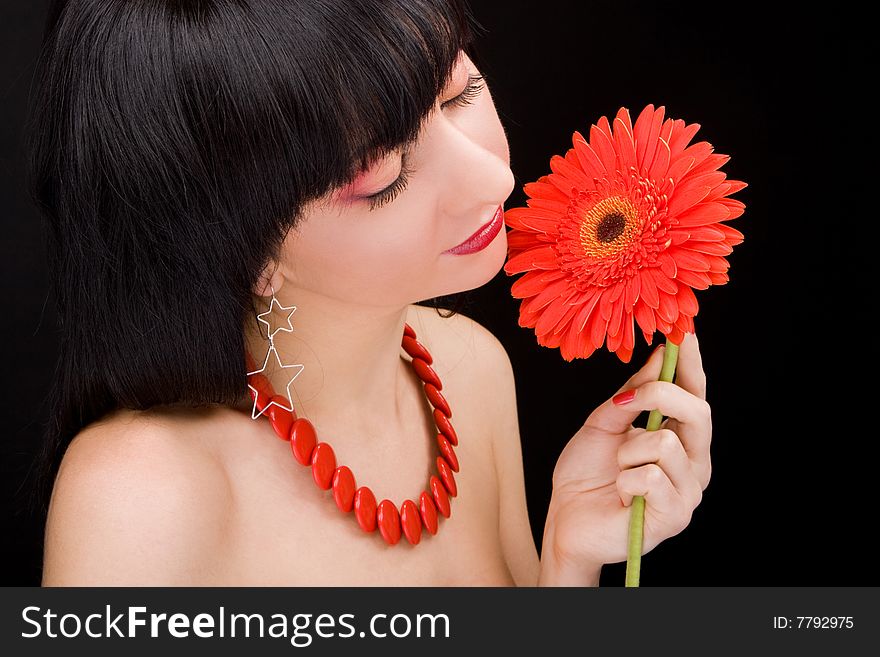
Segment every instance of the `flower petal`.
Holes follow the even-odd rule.
[[[578,334],[570,328],[559,335],[554,337],[560,340],[560,353],[563,358],[569,362],[578,356]]]
[[[595,125],[590,127],[590,144],[599,156],[604,168],[604,171],[608,174],[614,174],[617,170],[617,157],[612,143],[604,131]]]
[[[634,348],[634,317],[632,312],[627,312],[624,318],[624,336],[622,348],[630,352],[631,353]]]
[[[526,273],[511,284],[511,293],[514,298],[524,298],[536,295],[542,291],[550,283],[554,281],[565,277],[564,273],[558,270],[552,270],[548,272],[541,270],[533,270]]]
[[[712,171],[697,173],[698,167],[689,171],[682,181],[682,185],[686,184],[689,186],[708,186],[714,188],[726,181],[726,173],[722,171]]]
[[[698,142],[687,147],[679,156],[680,157],[691,156],[695,158],[695,163],[688,175],[692,175],[695,170],[700,171],[699,167],[712,152],[714,147],[708,142],[702,141],[704,142]]]
[[[625,122],[619,118],[615,118],[614,125],[614,142],[619,158],[622,171],[625,172],[631,168],[636,168],[637,160],[636,162],[635,146],[631,132],[629,131]]]
[[[577,335],[577,353],[583,358],[589,357],[597,348],[591,341],[591,334],[589,330],[580,330]]]
[[[740,244],[744,239],[744,235],[736,229],[726,224],[718,224],[713,227],[724,232],[727,243],[733,246]]]
[[[633,137],[634,133],[633,125],[631,119],[630,114],[628,109],[622,106],[618,111],[615,120],[619,120],[621,121],[631,137]]]
[[[670,199],[666,209],[669,217],[673,219],[686,210],[701,202],[712,189],[707,186],[680,189],[676,189],[674,193]]]
[[[710,270],[709,256],[705,256],[701,254],[681,248],[677,248],[673,254],[679,267],[679,276],[682,269],[701,272],[706,272]]]
[[[720,222],[729,218],[730,212],[727,207],[718,202],[702,202],[678,215],[678,221],[680,226],[689,227],[703,226]]]
[[[605,339],[605,333],[607,325],[607,320],[603,319],[600,313],[593,313],[590,318],[588,325],[588,329],[591,342],[596,349],[601,347]]]
[[[748,184],[744,182],[740,181],[732,180],[727,180],[727,182],[731,187],[727,194],[732,194],[748,186]]]
[[[697,123],[686,125],[683,120],[676,120],[672,135],[669,140],[669,144],[673,154],[679,154],[684,151],[701,126]]]
[[[652,308],[656,308],[659,304],[659,294],[652,275],[647,272],[650,271],[646,269],[640,271],[641,297],[644,302]]]
[[[643,332],[644,333],[650,335],[656,331],[655,313],[645,302],[640,300],[634,307],[633,313],[635,318]]]
[[[641,276],[635,275],[630,278],[625,284],[625,291],[624,300],[625,308],[629,311],[631,311],[636,302],[639,298]]]
[[[612,315],[608,323],[607,332],[609,336],[616,337],[620,334],[621,328],[621,323],[624,312],[623,303],[618,302],[613,304]],[[612,351],[616,349],[616,347],[611,349]]]
[[[550,165],[552,170],[556,173],[563,175],[573,185],[585,190],[591,190],[595,188],[592,178],[588,178],[581,169],[572,165],[566,158],[555,155],[551,158]]]
[[[644,271],[651,276],[658,290],[671,294],[676,294],[678,287],[675,281],[669,277],[668,277],[658,268],[648,268]]]
[[[695,158],[688,156],[684,156],[674,160],[671,160],[667,170],[666,177],[671,179],[676,183],[688,172],[695,162]]]
[[[717,225],[713,226],[706,225],[706,226],[693,227],[688,229],[689,239],[691,240],[707,242],[717,242],[725,240],[725,233],[719,229]]]
[[[701,175],[705,173],[714,172],[730,160],[730,156],[728,155],[715,152],[711,152],[706,158],[691,170],[690,175],[695,176]]]
[[[657,259],[661,270],[668,278],[676,278],[677,270],[677,265],[673,256],[668,251],[664,251],[658,254]]]
[[[725,242],[708,242],[688,241],[683,247],[697,252],[709,255],[722,256],[729,255],[734,248]]]
[[[558,299],[564,291],[568,288],[569,284],[566,278],[553,282],[546,286],[544,290],[537,295],[528,299],[523,302],[523,307],[527,312],[532,313],[537,312],[552,302]]]
[[[676,300],[676,296],[670,294],[662,293],[660,295],[660,302],[657,309],[658,316],[667,322],[671,323],[675,321],[679,314],[678,305]]]
[[[718,202],[726,206],[730,213],[727,219],[729,220],[737,218],[743,214],[745,206],[742,202],[736,199],[726,198],[721,198]]]
[[[517,273],[531,269],[553,269],[558,267],[556,252],[552,245],[545,245],[540,247],[531,249],[519,254],[508,260],[504,267],[505,271],[509,274]]]
[[[707,261],[709,265],[709,272],[720,273],[726,272],[729,268],[729,262],[723,257],[715,255],[702,255]]]
[[[654,160],[658,144],[659,135],[662,127],[665,110],[665,106],[659,106],[652,116],[648,134],[643,136],[644,140],[644,149],[643,151],[637,143],[637,153],[641,152],[640,165],[639,172],[646,177]]]
[[[560,324],[565,324],[566,313],[571,313],[568,318],[569,320],[576,310],[571,306],[564,303],[557,298],[547,306],[536,324],[535,330],[537,334],[544,334],[552,332],[558,333],[557,328]]]
[[[573,141],[576,156],[587,177],[597,178],[603,176],[605,172],[604,165],[596,152],[577,130],[574,134]]]
[[[505,223],[512,228],[525,229],[549,234],[558,235],[558,229],[562,216],[554,212],[538,208],[529,208],[517,207],[505,211],[504,216]]]
[[[549,176],[542,176],[539,180],[525,184],[523,187],[524,192],[531,197],[542,198],[546,198],[559,201],[567,204],[570,200],[570,197],[562,192],[555,186],[549,182]]]
[[[684,332],[679,328],[677,326],[673,326],[667,334],[667,338],[672,342],[678,345],[680,345],[683,340],[684,336]]]
[[[648,176],[651,180],[657,181],[666,177],[667,172],[670,161],[670,150],[668,144],[661,138],[659,138],[655,157],[650,169]]]
[[[712,282],[708,274],[704,272],[693,271],[688,269],[679,269],[677,277],[678,282],[700,290],[708,288]]]
[[[613,311],[611,295],[608,288],[603,288],[599,301],[599,313],[605,321],[610,320]]]
[[[692,317],[698,313],[698,302],[695,295],[690,287],[686,285],[679,285],[679,288],[677,296],[678,306],[682,314]]]

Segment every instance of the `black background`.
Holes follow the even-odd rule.
[[[731,256],[730,283],[699,292],[700,311],[696,320],[713,412],[713,479],[689,527],[642,558],[641,586],[728,585],[877,585],[867,533],[877,521],[869,476],[876,468],[876,431],[868,430],[872,400],[871,327],[863,310],[874,299],[860,291],[855,245],[871,241],[863,229],[874,219],[855,209],[873,190],[872,171],[856,167],[854,153],[863,144],[855,125],[871,121],[855,94],[869,82],[855,71],[870,46],[855,38],[841,11],[818,12],[800,5],[796,11],[774,15],[737,4],[542,2],[472,2],[472,8],[487,32],[479,38],[479,61],[508,134],[517,188],[505,207],[525,205],[522,185],[548,172],[550,155],[568,150],[573,130],[588,134],[590,124],[627,106],[634,120],[645,104],[665,105],[667,116],[701,124],[694,141],[706,140],[731,158],[723,171],[750,186],[734,195],[747,205],[745,214],[731,223],[747,237]],[[0,12],[0,154],[2,209],[2,343],[5,355],[0,424],[2,435],[2,584],[39,584],[41,520],[24,514],[21,486],[38,441],[41,403],[50,382],[58,347],[53,302],[47,293],[44,253],[38,217],[22,191],[21,124],[47,2],[3,2]],[[474,303],[464,312],[491,330],[508,349],[516,374],[527,493],[534,535],[539,549],[556,457],[587,416],[643,363],[651,348],[639,341],[631,364],[603,350],[587,359],[566,363],[557,351],[537,346],[533,330],[517,326],[519,301],[510,296],[511,278],[503,273],[470,295]],[[605,565],[601,585],[622,586],[624,563]]]

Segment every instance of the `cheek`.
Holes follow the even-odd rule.
[[[433,221],[430,209],[415,207],[416,194],[404,194],[408,199],[399,198],[381,211],[381,216],[365,212],[310,221],[286,249],[286,258],[299,286],[327,296],[354,302],[369,299],[372,305],[407,303],[419,296],[431,279],[433,264],[442,248],[436,243],[432,226]]]

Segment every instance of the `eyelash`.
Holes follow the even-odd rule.
[[[408,178],[414,171],[408,167],[405,153],[402,158],[401,172],[398,178],[387,188],[375,194],[366,197],[369,202],[371,211],[392,201],[400,192],[404,190],[408,182]],[[467,85],[459,95],[441,104],[441,109],[450,106],[465,106],[472,103],[475,98],[480,94],[485,85],[483,75],[470,75]]]

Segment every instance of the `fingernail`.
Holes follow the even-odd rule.
[[[632,389],[619,393],[612,398],[613,403],[617,405],[623,405],[628,403],[632,401],[636,394],[636,389]]]

